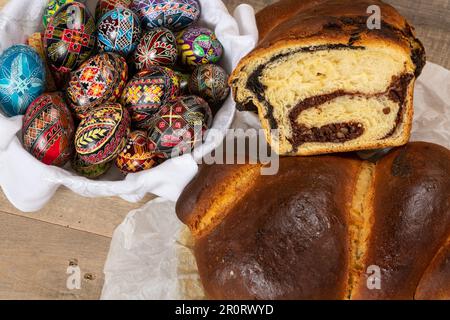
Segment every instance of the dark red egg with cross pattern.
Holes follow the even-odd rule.
[[[129,8],[131,3],[131,0],[99,0],[97,3],[96,7],[95,14],[96,21],[99,21],[103,16],[103,15],[112,10],[116,8]]]
[[[66,73],[76,68],[92,54],[95,48],[96,38],[95,34],[96,28],[94,19],[85,5],[79,2],[73,2],[62,5],[49,22],[45,31],[44,38],[44,45],[48,61],[54,72]]]
[[[149,145],[151,151],[164,154],[168,158],[169,158],[189,152],[195,146],[202,141],[204,132],[211,127],[213,117],[211,110],[207,102],[199,97],[192,95],[178,98],[176,102],[172,104],[163,106],[158,114],[155,118],[153,126],[149,131]]]

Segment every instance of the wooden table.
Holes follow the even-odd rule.
[[[137,204],[130,204],[117,198],[95,199],[88,199],[77,196],[65,188],[61,188],[49,204],[38,213],[24,214],[14,209],[0,191],[0,299],[95,299],[99,297],[103,283],[103,267],[107,254],[113,230],[121,222],[128,212],[143,205],[150,197]],[[450,68],[450,0],[386,0],[397,7],[415,26],[418,34],[426,46],[429,60]],[[66,286],[67,274],[67,266],[78,264],[82,273],[81,290],[68,290]],[[251,3],[257,11],[275,0],[223,0],[232,11],[240,3]],[[0,0],[1,7],[8,0]]]

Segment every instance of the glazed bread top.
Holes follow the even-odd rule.
[[[325,45],[336,44],[356,45],[372,40],[382,40],[389,41],[403,47],[406,51],[411,53],[412,60],[416,66],[416,78],[421,72],[426,60],[424,47],[419,40],[415,37],[414,30],[395,8],[378,0],[282,0],[261,10],[256,16],[260,39],[257,47],[246,57],[240,63],[230,78],[230,83],[242,67],[246,64],[248,60],[258,56],[269,48],[277,49],[277,44],[304,42],[306,47],[309,43],[316,45],[321,42]],[[376,5],[380,7],[382,20],[381,29],[368,29],[367,20],[372,13],[367,13],[368,6]]]
[[[177,204],[177,213],[180,219],[190,227],[196,241],[195,253],[202,282],[209,298],[228,299],[450,299],[450,158],[450,151],[438,145],[416,142],[394,150],[375,164],[349,156],[281,157],[279,174],[272,176],[260,176],[259,165],[219,165],[205,166],[196,178],[184,191]],[[367,286],[369,266],[376,266],[380,268],[381,289],[374,289]]]

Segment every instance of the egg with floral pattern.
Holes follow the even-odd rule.
[[[60,7],[67,3],[71,3],[75,1],[73,0],[50,0],[47,5],[44,11],[43,18],[43,24],[44,28],[46,28],[50,19],[52,18],[54,14],[58,11]]]
[[[120,55],[113,53],[105,52],[94,56],[83,63],[77,70],[73,72],[67,89],[67,95],[70,106],[79,119],[83,119],[90,110],[106,102],[115,102],[120,97],[125,86],[128,76],[128,68],[125,59]]]
[[[140,19],[144,28],[148,30],[158,27],[164,27],[176,32],[182,30],[196,22],[199,18],[201,13],[201,8],[198,0],[132,0],[131,9],[136,12]]]
[[[144,70],[153,65],[166,66],[171,66],[176,63],[178,54],[176,38],[174,34],[169,30],[165,28],[156,28],[145,33],[140,41],[134,54],[133,58],[137,70]]]
[[[37,52],[29,46],[25,45],[14,45],[3,52],[0,57],[0,108],[6,115],[10,117],[18,115],[23,115],[26,111],[28,107],[45,89],[45,81],[46,75],[44,63]]]
[[[194,26],[182,31],[178,36],[177,40],[180,60],[183,65],[193,68],[200,65],[219,62],[223,54],[223,47],[214,32],[207,28]]]
[[[44,45],[49,64],[51,65],[53,72],[66,73],[76,68],[92,54],[95,48],[96,38],[95,34],[96,28],[94,19],[84,4],[77,2],[65,4],[60,8],[49,22],[44,34]]]
[[[189,80],[189,89],[191,93],[199,96],[205,99],[213,109],[213,113],[217,112],[221,105],[228,96],[230,91],[228,80],[229,76],[224,69],[217,65],[212,64],[208,64],[197,67],[193,72]]]
[[[131,115],[133,125],[138,128],[146,129],[151,125],[153,117],[160,109],[164,105],[173,101],[179,96],[180,90],[180,81],[177,75],[169,68],[156,66],[153,66],[147,70],[140,72],[133,77],[126,86],[123,92],[121,99],[122,105],[128,109]]]
[[[144,131],[134,131],[129,134],[126,145],[115,161],[117,167],[124,173],[134,173],[150,169],[159,164],[165,160],[165,156],[150,151],[148,141],[147,133]]]
[[[24,147],[30,153],[37,159],[47,165],[63,166],[71,159],[74,150],[73,143],[75,128],[72,116],[64,100],[62,93],[58,92],[46,93],[38,97],[28,108],[23,119],[22,135]]]
[[[199,97],[193,95],[189,96],[180,97],[175,103],[163,106],[155,118],[153,126],[148,133],[150,150],[157,153],[162,153],[168,158],[180,155],[185,153],[191,151],[194,146],[202,141],[204,132],[211,127],[213,117],[209,106],[207,102]]]
[[[97,25],[97,29],[98,47],[100,51],[113,52],[118,53],[125,56],[132,52],[136,49],[141,33],[140,23],[136,15],[130,9],[118,7],[108,12],[100,19]]]
[[[130,118],[127,110],[117,103],[108,103],[91,110],[81,122],[76,132],[75,139],[75,149],[79,158],[85,163],[89,165],[94,165],[103,163],[114,160],[117,155],[123,150],[130,128]]]

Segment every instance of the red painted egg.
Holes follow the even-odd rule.
[[[96,7],[95,16],[97,21],[104,16],[103,15],[112,10],[116,8],[129,8],[131,3],[131,0],[99,0]]]
[[[175,36],[171,31],[165,28],[156,28],[144,34],[140,41],[134,54],[134,62],[137,70],[145,70],[149,68],[153,65],[166,66],[172,66],[176,63],[178,54],[177,43]]]
[[[23,126],[22,131],[24,147],[29,152],[38,160],[48,165],[63,166],[70,159],[73,154],[73,140],[75,129],[73,119],[61,93],[56,92],[54,93],[46,93],[40,96],[29,106],[23,119]]]
[[[203,133],[210,128],[213,119],[211,110],[207,102],[201,98],[193,95],[181,97],[173,104],[163,106],[155,118],[153,128],[148,132],[149,140],[149,144],[151,151],[164,154],[169,158],[185,153],[191,150],[197,143],[202,141]]]
[[[79,158],[87,164],[91,165],[104,163],[115,159],[115,158],[123,148],[126,142],[130,126],[130,118],[127,110],[117,103],[109,103],[102,106],[92,109],[81,122],[75,136],[75,149]]]
[[[158,154],[150,151],[148,141],[147,133],[144,131],[133,131],[128,137],[126,145],[116,159],[116,166],[124,173],[134,173],[150,169],[164,161],[165,157],[164,155]]]
[[[125,59],[118,54],[105,52],[92,57],[82,64],[77,70],[73,72],[67,90],[67,96],[72,109],[79,119],[84,118],[89,111],[94,108],[107,102],[115,102],[121,95],[126,83],[128,75],[128,68]]]

